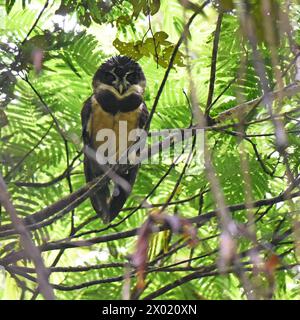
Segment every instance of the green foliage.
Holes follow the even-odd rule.
[[[62,0],[60,6],[55,13],[60,15],[64,15],[71,14],[75,11],[77,15],[79,22],[83,25],[87,27],[91,25],[92,21],[101,24],[110,21],[111,17],[113,16],[115,12],[123,12],[123,6],[125,1],[122,0],[106,1],[101,0],[97,1],[89,1],[91,0],[84,1]]]
[[[141,59],[143,57],[148,57],[152,56],[155,61],[161,66],[165,68],[167,67],[175,47],[171,42],[166,40],[168,38],[168,34],[162,31],[161,31],[154,34],[153,37],[148,38],[145,40],[139,40],[135,42],[121,42],[118,38],[114,40],[113,44],[120,53],[120,54],[129,56],[137,60]],[[180,51],[176,55],[173,65],[184,66],[183,60],[184,56]]]
[[[141,11],[142,12],[146,15],[150,13],[150,15],[154,15],[155,14],[159,11],[160,7],[160,0],[130,0],[131,5],[132,3],[133,9],[133,17],[136,18],[140,15]]]

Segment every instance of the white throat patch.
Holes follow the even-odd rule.
[[[113,93],[117,98],[121,99],[134,93],[142,96],[144,94],[145,82],[138,84],[131,85],[124,93],[124,94],[121,95],[113,86],[105,84],[101,82],[97,82],[94,88],[94,93],[96,94],[101,92],[102,91],[107,90]]]

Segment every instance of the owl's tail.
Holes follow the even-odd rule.
[[[123,207],[130,193],[136,178],[138,170],[139,168],[135,167],[124,173],[120,174],[120,176],[127,181],[131,189],[126,191],[119,186],[115,185],[112,196],[110,195],[109,184],[103,187],[98,191],[95,192],[90,198],[91,203],[95,211],[100,218],[104,223],[109,223],[116,218],[120,211]],[[84,169],[86,180],[87,182],[91,181],[98,176],[102,174],[102,172],[96,162],[88,157],[89,156],[84,156]]]
[[[111,198],[109,204],[109,214],[110,220],[109,222],[113,220],[119,213],[120,211],[123,207],[127,199],[130,194],[137,176],[138,168],[139,167],[135,167],[131,169],[126,173],[120,175],[123,179],[127,181],[130,187],[130,190],[125,190],[121,187],[117,185],[115,185],[112,197]]]

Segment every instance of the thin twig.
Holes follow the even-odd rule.
[[[46,1],[43,7],[34,23],[28,32],[26,36],[22,42],[21,45],[24,45],[25,43],[28,39],[31,34],[37,25],[39,21],[41,18],[41,17],[48,6],[49,4],[49,0],[46,0]]]
[[[217,59],[219,42],[223,17],[223,12],[221,11],[218,16],[215,33],[214,32],[213,50],[212,48],[211,68],[210,75],[209,90],[208,95],[205,112],[205,115],[208,116],[212,107],[212,104],[214,92],[215,83],[216,75],[216,71]]]

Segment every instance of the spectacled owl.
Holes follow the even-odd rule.
[[[116,140],[116,154],[121,153],[120,146],[124,141],[129,146],[128,134],[123,136],[120,132],[119,125],[121,121],[125,121],[127,125],[127,133],[134,129],[140,128],[144,128],[146,122],[149,114],[143,97],[146,85],[146,81],[145,76],[139,64],[129,57],[123,56],[117,56],[111,58],[102,64],[96,72],[92,80],[93,93],[85,102],[81,112],[82,126],[82,136],[85,149],[90,148],[96,153],[104,142],[97,139],[97,134],[104,129],[110,129],[115,134]],[[124,205],[130,193],[115,185],[112,193],[110,192],[110,183],[90,197],[91,203],[98,216],[102,219],[104,223],[109,223],[116,217]],[[103,170],[94,157],[89,156],[86,151],[84,154],[84,170],[86,181],[88,182],[103,174]],[[135,181],[138,169],[137,166],[124,172],[116,173],[129,183],[131,190]]]

